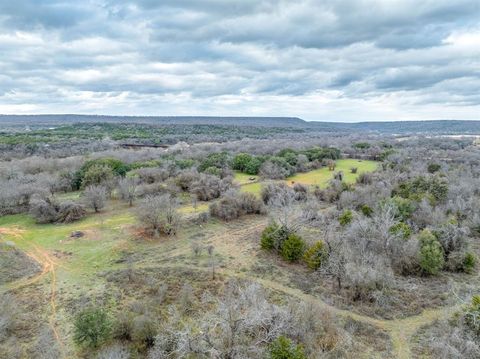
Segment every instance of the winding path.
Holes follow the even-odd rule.
[[[216,272],[225,276],[255,282],[266,288],[283,293],[314,305],[322,309],[326,309],[343,318],[349,318],[375,327],[384,331],[390,336],[394,358],[412,358],[410,343],[412,336],[423,326],[432,323],[436,320],[449,317],[460,307],[456,306],[427,310],[418,315],[400,319],[391,320],[379,319],[338,308],[327,303],[315,296],[305,293],[301,290],[284,285],[278,282],[241,272],[219,267]],[[57,318],[57,304],[56,300],[57,286],[56,268],[61,265],[44,249],[32,243],[31,248],[25,253],[42,266],[41,272],[31,278],[23,278],[0,287],[1,291],[17,289],[36,283],[48,275],[50,276],[49,299],[50,307],[49,324],[64,359],[66,350],[65,345],[58,331]],[[245,252],[246,245],[251,245],[250,241],[242,242],[236,239],[248,236],[262,228],[266,224],[263,220],[235,229],[229,229],[209,237],[207,242],[215,244],[216,249],[224,254],[229,253],[233,248],[235,256],[232,260],[233,268],[240,268],[239,265],[249,265],[255,263],[255,256],[248,256]],[[143,269],[177,269],[184,268],[197,271],[211,272],[209,268],[199,266],[182,264],[150,266],[139,262],[136,268]],[[171,258],[181,254],[187,254],[191,249],[187,246],[182,246],[164,254]]]

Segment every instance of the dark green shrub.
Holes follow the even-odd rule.
[[[221,168],[217,168],[217,167],[212,166],[207,168],[203,171],[203,172],[207,174],[213,175],[219,177],[221,176],[222,170]]]
[[[401,221],[405,221],[409,219],[415,210],[416,208],[414,203],[409,199],[403,198],[398,196],[394,196],[390,201],[390,202],[395,208],[395,218]]]
[[[436,163],[432,163],[428,165],[427,170],[428,172],[433,174],[434,173],[440,170],[441,169],[441,165]]]
[[[307,358],[301,345],[297,345],[289,339],[284,336],[280,336],[273,341],[270,345],[269,352],[271,359],[305,359]]]
[[[108,182],[114,178],[114,174],[113,170],[109,167],[105,165],[94,165],[89,168],[85,173],[82,180],[81,185],[82,188],[92,185],[99,185]]]
[[[351,222],[353,218],[353,214],[351,210],[345,210],[338,218],[340,225],[345,226],[351,223]]]
[[[184,169],[191,168],[194,164],[195,163],[193,160],[189,159],[176,159],[174,163],[176,164],[174,165],[180,169]]]
[[[211,167],[215,167],[219,169],[225,168],[228,167],[228,153],[226,152],[222,152],[218,153],[214,153],[210,154],[202,161],[198,167],[198,170],[202,172]]]
[[[327,249],[323,241],[318,241],[308,248],[305,252],[303,257],[306,264],[309,268],[315,270],[321,267],[321,266],[325,261],[327,259],[328,255]]]
[[[445,200],[447,196],[448,192],[448,184],[444,181],[435,176],[429,177],[430,178],[419,176],[414,179],[402,182],[392,193],[406,199],[411,199],[419,202],[422,198],[429,197],[433,198],[433,200],[437,202],[441,202]]]
[[[325,159],[329,159],[333,160],[340,159],[341,157],[341,152],[340,150],[336,148],[324,147],[325,148],[318,147],[314,147],[301,152],[301,153],[306,155],[309,161],[321,161]]]
[[[246,165],[244,171],[246,174],[253,175],[257,175],[259,172],[260,168],[263,163],[263,162],[260,158],[256,157],[253,157]]]
[[[369,217],[373,214],[373,210],[370,206],[366,205],[362,205],[360,208],[360,210],[364,216]]]
[[[288,235],[287,239],[282,243],[281,248],[281,256],[286,260],[292,262],[296,261],[301,258],[305,250],[305,243],[301,237],[293,233]]]
[[[95,308],[91,307],[84,310],[76,316],[74,324],[74,334],[73,339],[77,345],[84,345],[88,347],[95,348],[110,338],[111,330],[111,323],[106,311],[100,308]]]
[[[366,142],[358,142],[360,143],[356,143],[352,146],[355,148],[360,149],[368,149],[372,146],[368,143]]]
[[[469,274],[473,272],[476,264],[477,259],[475,255],[473,253],[469,252],[468,251],[465,255],[463,262],[463,268],[462,268],[465,273],[469,273]]]
[[[286,228],[280,226],[275,223],[272,223],[266,227],[262,232],[261,237],[261,248],[269,250],[280,250],[284,241],[287,239],[289,234]]]
[[[247,166],[251,161],[253,157],[249,154],[243,153],[239,153],[233,158],[232,163],[232,169],[244,172]]]
[[[423,230],[419,235],[420,247],[420,251],[419,255],[420,259],[420,266],[425,273],[432,275],[436,275],[443,267],[445,262],[444,257],[444,252],[442,246],[431,232],[427,230]]]
[[[275,237],[277,230],[278,232],[279,226],[274,223],[273,223],[269,225],[262,231],[261,238],[261,248],[263,249],[270,250],[274,249]]]
[[[80,169],[75,173],[72,185],[73,189],[79,189],[83,185],[83,181],[86,173],[91,167],[96,166],[105,166],[111,169],[114,175],[121,176],[123,177],[130,170],[130,166],[126,164],[119,160],[112,158],[102,158],[86,161]]]

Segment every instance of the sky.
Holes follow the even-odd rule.
[[[0,114],[76,113],[81,114],[145,115],[280,116],[295,116],[307,120],[352,122],[357,121],[449,119],[480,119],[480,1],[476,0],[275,0],[81,0],[0,0]]]

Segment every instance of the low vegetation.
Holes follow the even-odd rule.
[[[395,357],[475,358],[479,356],[478,239],[480,234],[479,149],[470,139],[409,138],[398,141],[392,136],[305,133],[265,127],[255,135],[253,128],[209,127],[176,126],[97,124],[98,133],[111,132],[111,142],[91,138],[92,124],[76,124],[63,127],[64,131],[35,129],[27,134],[3,134],[0,144],[9,150],[0,153],[0,262],[0,301],[4,309],[0,315],[0,357],[177,358],[230,358]],[[125,148],[123,141],[139,144],[157,143],[161,133],[171,148]],[[73,137],[78,130],[78,141],[62,152],[60,144]],[[234,133],[252,135],[234,142]]]

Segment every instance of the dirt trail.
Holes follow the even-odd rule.
[[[340,309],[325,302],[319,298],[305,293],[298,289],[286,286],[278,282],[244,273],[223,268],[218,268],[217,273],[227,276],[255,282],[268,289],[275,290],[330,311],[343,318],[349,318],[362,323],[368,324],[385,331],[391,338],[393,353],[396,359],[411,358],[410,342],[413,336],[421,327],[432,323],[436,320],[450,317],[459,306],[445,307],[425,311],[418,315],[400,319],[380,319],[356,313],[348,310]],[[255,256],[250,254],[247,258],[245,248],[249,241],[236,241],[252,234],[265,226],[266,220],[261,222],[249,223],[239,229],[226,228],[222,232],[209,237],[209,242],[215,245],[216,250],[225,255],[236,253],[229,263],[229,268],[238,268],[242,266],[255,263]],[[210,271],[204,267],[181,264],[163,267],[161,268],[186,268],[199,271]],[[184,255],[190,253],[190,247],[180,247],[168,253],[168,258],[176,255]],[[149,266],[140,266],[140,268],[154,268]]]
[[[228,277],[237,278],[257,283],[266,288],[283,293],[314,305],[322,309],[326,309],[343,318],[349,318],[359,322],[371,325],[384,331],[391,337],[394,358],[411,358],[410,342],[413,335],[423,326],[431,323],[438,319],[447,318],[458,308],[457,306],[428,310],[418,315],[401,319],[391,320],[379,319],[337,308],[312,295],[305,293],[299,289],[290,287],[275,281],[240,272],[219,267],[216,272]],[[208,238],[208,243],[213,244],[218,252],[225,256],[235,255],[229,259],[229,267],[238,269],[255,263],[254,247],[250,241],[242,239],[252,235],[265,226],[266,220],[250,220],[244,223],[238,223],[232,228],[226,228],[220,232]],[[9,290],[36,283],[48,274],[50,275],[50,302],[51,312],[49,318],[49,323],[62,353],[62,357],[65,358],[65,347],[57,328],[57,308],[56,297],[57,285],[56,268],[61,265],[53,259],[47,251],[32,243],[32,249],[25,253],[42,265],[42,272],[31,278],[19,280],[8,285]],[[153,266],[146,264],[138,263],[137,268],[150,269],[175,269],[184,268],[199,271],[210,272],[209,268],[179,263],[165,266]],[[191,250],[187,244],[164,254],[171,259],[175,256],[188,254]],[[18,230],[15,234],[21,236]]]
[[[225,276],[249,281],[257,283],[266,288],[277,291],[327,310],[343,318],[348,318],[363,323],[371,325],[386,332],[390,336],[394,357],[400,359],[407,358],[411,358],[411,354],[410,341],[412,337],[421,327],[432,323],[436,320],[447,318],[452,315],[460,306],[445,307],[431,310],[427,310],[418,315],[400,319],[388,320],[390,319],[379,319],[356,313],[348,310],[340,309],[325,302],[319,298],[305,293],[298,289],[286,286],[277,282],[243,273],[230,270],[223,268],[218,268],[217,273]],[[138,268],[147,269],[177,269],[184,268],[192,270],[209,272],[209,268],[179,264],[170,266],[141,266]]]
[[[49,274],[50,274],[50,296],[49,301],[51,312],[49,316],[49,325],[54,335],[56,341],[62,354],[62,358],[65,358],[65,347],[57,329],[56,318],[57,314],[56,299],[57,284],[56,279],[56,268],[59,264],[53,260],[48,251],[32,243],[31,244],[32,249],[23,252],[33,260],[40,264],[42,268],[41,272],[30,278],[23,278],[5,285],[4,288],[8,290],[15,290],[38,282]],[[17,237],[22,237],[22,232],[16,231],[14,235]],[[1,231],[4,233],[12,234],[12,232]]]

